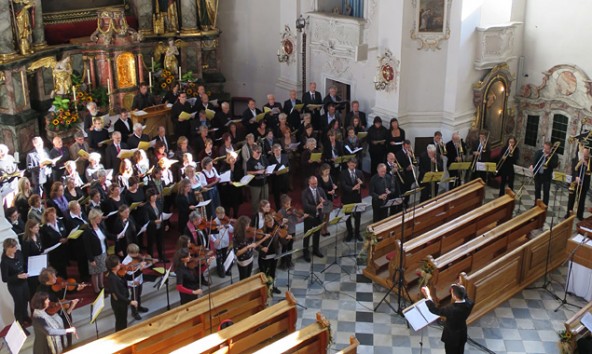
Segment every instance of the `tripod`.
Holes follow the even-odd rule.
[[[314,273],[314,254],[311,258],[309,275],[304,278],[305,280],[310,279],[309,285],[312,285],[315,281],[319,283],[322,287],[322,282],[320,278]],[[305,237],[310,237],[314,234],[320,231],[320,230],[325,223],[324,222],[319,225],[314,227],[306,232],[306,234],[302,237],[307,238]]]
[[[573,258],[576,252],[588,239],[586,236],[583,236],[581,241],[574,249],[570,254],[568,259],[569,263],[568,270],[565,287],[564,291],[564,295],[562,299],[560,299],[560,305],[553,311],[556,312],[564,305],[569,305],[574,307],[581,308],[581,307],[575,304],[569,303],[567,300],[567,295],[569,287],[571,274],[573,267]]]
[[[333,224],[335,227],[334,251],[335,256],[333,261],[324,268],[321,272],[322,273],[323,273],[334,265],[338,266],[341,270],[342,271],[349,275],[351,274],[346,270],[337,262],[338,258],[337,253],[338,253],[337,248],[337,244],[338,224],[339,224],[346,221],[350,216],[345,215],[343,216],[338,216],[338,215],[340,211],[338,208],[335,218],[330,221],[329,220],[329,225]]]
[[[548,239],[546,260],[545,263],[545,269],[543,283],[540,287],[536,287],[528,288],[530,290],[540,289],[544,290],[551,295],[554,299],[559,301],[561,300],[557,295],[547,288],[551,283],[550,279],[548,279],[549,267],[551,252],[551,246],[553,235],[554,226],[555,218],[555,210],[557,199],[558,187],[557,183],[555,186],[555,193],[553,201],[552,213],[549,234]]]

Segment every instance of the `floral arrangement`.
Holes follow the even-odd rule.
[[[158,82],[158,87],[160,88],[161,92],[166,92],[171,90],[174,82],[176,81],[175,74],[168,70],[165,69],[160,72],[160,76],[157,82]]]
[[[75,103],[70,101],[70,99],[56,96],[53,102],[53,108],[50,115],[48,123],[48,130],[57,132],[58,131],[65,131],[71,129],[79,121],[79,116],[75,106]]]
[[[562,354],[573,353],[574,350],[573,345],[574,347],[573,333],[564,329],[564,330],[558,332],[558,334],[560,341],[559,346],[560,344],[560,349]]]
[[[419,283],[420,288],[424,286],[427,286],[432,276],[434,269],[433,265],[427,260],[423,260],[421,266],[416,272],[420,279],[420,285]]]

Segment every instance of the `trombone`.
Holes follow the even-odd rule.
[[[548,157],[545,159],[544,152],[533,167],[532,176],[528,180],[529,184],[533,182],[535,177],[541,170],[541,168],[548,168],[550,162],[557,150],[560,146],[560,141],[554,142]],[[524,181],[516,194],[517,199],[521,199],[522,193],[523,193],[526,181]]]
[[[469,171],[469,180],[470,180],[474,171],[476,167],[476,163],[481,159],[482,154],[486,149],[486,148],[490,134],[489,131],[484,142],[480,142],[478,152],[478,154],[473,156],[473,157]]]
[[[440,155],[447,155],[447,150],[445,144],[444,145],[443,141],[441,141],[437,144],[440,152]]]
[[[395,155],[395,167],[391,170],[391,174],[396,174],[400,181],[403,186],[405,183],[403,178],[401,174],[402,169],[403,171],[401,164],[400,164]]]
[[[576,192],[576,197],[574,207],[578,212],[579,203],[583,189],[584,180],[587,174],[589,175],[591,170],[591,163],[590,159],[587,160],[585,168],[583,165],[584,164],[584,160],[582,158],[577,164],[575,170],[579,170],[578,176],[580,181],[574,181],[570,184],[569,189],[570,194]]]
[[[501,158],[496,166],[496,175],[506,161],[508,157],[513,157],[514,152],[518,144],[518,141],[516,140],[515,139],[515,143],[511,149],[509,145],[508,147],[505,151]]]

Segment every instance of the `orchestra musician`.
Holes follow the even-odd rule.
[[[138,307],[138,303],[136,300],[130,299],[128,288],[126,280],[118,275],[118,271],[120,270],[121,266],[119,258],[117,255],[110,255],[105,261],[104,267],[109,271],[106,277],[111,294],[110,298],[111,304],[115,318],[115,330],[116,332],[127,328],[127,310],[128,306]],[[177,275],[177,279],[179,279],[179,275]]]
[[[438,149],[434,144],[429,144],[426,149],[426,151],[421,154],[419,160],[419,175],[418,180],[423,188],[420,195],[420,202],[422,202],[435,197],[438,193],[439,183],[437,182],[433,182],[424,184],[422,181],[424,177],[427,172],[439,172],[443,171],[443,164],[441,158],[439,158],[437,151]]]
[[[261,230],[263,233],[270,236],[266,241],[261,242],[257,248],[258,252],[258,261],[259,271],[272,278],[275,279],[277,263],[277,259],[275,259],[280,250],[279,236],[278,233],[281,226],[276,224],[274,217],[270,214],[266,214],[264,217],[264,224]],[[277,287],[273,286],[271,291],[275,294],[280,294],[281,292]]]
[[[254,243],[254,238],[247,235],[247,231],[252,220],[244,214],[237,219],[235,226],[235,230],[233,242],[234,251],[236,255],[239,274],[239,279],[242,280],[247,278],[251,275],[253,266],[253,249],[257,247],[256,243]]]
[[[403,143],[403,147],[400,151],[395,154],[396,159],[399,163],[401,167],[402,171],[401,173],[404,181],[404,183],[401,187],[401,194],[403,194],[410,190],[412,186],[416,181],[416,177],[414,169],[417,162],[414,154],[411,148],[411,143],[407,138]],[[405,204],[408,205],[410,196],[405,196]]]
[[[227,275],[231,276],[231,269],[230,267],[226,273],[224,270],[224,264],[228,255],[228,250],[234,231],[234,230],[231,220],[226,215],[224,207],[220,206],[215,209],[216,216],[212,223],[212,226],[210,234],[210,244],[213,245],[216,251],[216,267],[217,273],[220,278],[224,278]]]
[[[535,186],[535,201],[541,199],[541,189],[543,194],[543,203],[548,206],[550,188],[553,170],[558,166],[558,158],[557,154],[550,155],[552,146],[551,142],[544,142],[543,149],[537,151],[534,156],[534,163],[538,167],[538,172],[533,170],[533,163],[529,167],[532,173],[537,172],[534,176]]]
[[[325,191],[318,187],[318,179],[313,175],[307,178],[308,187],[303,189],[301,196],[301,201],[304,213],[309,215],[304,220],[304,229],[308,230],[321,224],[322,213],[323,205],[327,198]],[[313,254],[321,259],[325,256],[320,251],[319,245],[320,239],[320,230],[311,236],[303,239],[303,257],[306,262],[310,262],[311,260],[309,250],[310,237],[312,237],[313,241]]]
[[[132,306],[132,316],[136,320],[140,320],[142,319],[138,312],[146,313],[150,310],[148,308],[141,306],[142,302],[141,298],[143,287],[143,270],[151,266],[153,262],[153,258],[140,257],[140,249],[138,245],[134,243],[130,243],[126,249],[127,256],[121,261],[122,265],[128,265],[135,261],[139,262],[133,267],[126,272],[125,277],[128,287],[132,292],[132,300],[137,301],[137,306]]]
[[[446,143],[447,157],[447,167],[450,178],[456,178],[456,180],[449,182],[449,190],[461,184],[461,175],[462,173],[458,170],[450,170],[451,164],[457,162],[465,162],[466,145],[458,132],[454,132],[450,141]]]
[[[514,178],[515,180],[514,166],[519,160],[520,151],[517,145],[516,138],[511,135],[508,139],[506,144],[502,150],[503,152],[498,163],[498,169],[497,173],[501,178],[499,193],[500,198],[505,194],[505,186],[507,185],[510,189],[514,190]]]
[[[489,135],[486,131],[482,130],[479,133],[479,139],[474,142],[472,149],[473,161],[478,162],[486,162],[490,161],[490,145],[488,139]],[[487,179],[487,172],[483,171],[476,171],[476,166],[472,166],[474,167],[472,179],[480,178],[484,181],[488,180]]]
[[[174,269],[176,276],[176,287],[179,293],[180,299],[180,304],[182,305],[198,298],[203,292],[199,285],[199,278],[196,273],[195,270],[190,268],[190,263],[192,258],[187,248],[184,247],[177,250],[174,256]]]
[[[341,200],[344,205],[361,203],[362,199],[361,194],[361,189],[363,185],[363,174],[361,170],[357,169],[357,158],[350,158],[347,163],[347,168],[341,171],[339,180],[341,187]],[[346,223],[347,229],[347,236],[345,240],[347,242],[352,241],[354,237],[359,241],[363,241],[363,240],[360,234],[360,225],[361,213],[356,211],[351,213],[351,217],[347,219]],[[354,219],[354,225],[352,228],[352,219]]]
[[[33,310],[33,325],[35,336],[33,347],[33,353],[62,353],[64,348],[61,336],[69,334],[76,333],[76,328],[72,327],[65,329],[58,314],[50,315],[46,311],[50,304],[49,294],[41,291],[36,293],[31,300],[31,306]]]
[[[575,157],[572,161],[572,176],[575,183],[570,186],[568,205],[567,212],[564,218],[568,218],[576,203],[577,212],[576,215],[579,220],[583,220],[583,217],[585,209],[585,202],[590,185],[592,166],[590,159],[590,148],[584,148],[580,158]]]
[[[387,168],[385,164],[382,163],[377,166],[377,173],[370,179],[369,193],[372,198],[373,222],[377,222],[384,219],[388,216],[389,209],[384,207],[383,207],[387,201],[398,195],[397,188],[392,175],[387,173]]]
[[[436,149],[436,154],[438,155],[438,159],[443,161],[443,156],[447,156],[447,149],[442,138],[442,134],[439,130],[434,133],[433,142],[434,146],[438,149]]]

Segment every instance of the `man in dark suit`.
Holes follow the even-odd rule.
[[[458,170],[450,170],[450,166],[452,163],[465,161],[466,145],[457,131],[452,134],[452,139],[446,144],[447,158],[447,164],[448,172],[450,177],[456,177],[457,179],[449,183],[449,190],[461,184],[460,178],[461,174]]]
[[[318,179],[314,176],[310,176],[308,179],[308,187],[303,190],[301,196],[301,200],[304,213],[310,215],[304,219],[304,229],[308,230],[321,224],[322,216],[323,202],[328,200],[325,192],[322,188],[318,187]],[[320,258],[324,257],[319,248],[320,234],[320,230],[309,237],[304,238],[303,243],[303,256],[305,261],[310,263],[309,245],[311,236],[313,238],[313,254]]]
[[[127,144],[122,142],[122,134],[118,131],[114,131],[111,136],[112,140],[112,144],[111,144],[106,148],[105,157],[105,169],[113,169],[113,175],[117,175],[119,171],[120,160],[118,157],[119,152],[123,149],[127,149]]]
[[[402,170],[401,174],[405,182],[401,187],[401,194],[403,194],[410,190],[412,185],[415,181],[414,165],[417,161],[415,160],[414,155],[411,149],[411,145],[410,141],[406,139],[403,144],[403,148],[396,153],[396,159],[401,166]],[[405,199],[405,203],[408,204],[409,200],[409,195]]]
[[[535,164],[530,166],[530,170],[534,173],[535,187],[535,201],[541,198],[541,188],[543,193],[543,202],[548,206],[549,200],[549,194],[553,171],[558,165],[558,157],[556,153],[554,153],[546,167],[545,164],[551,154],[552,146],[551,142],[545,142],[542,150],[538,150],[535,154],[534,158]],[[537,171],[532,170],[536,167]]]
[[[133,134],[129,137],[127,141],[127,145],[129,149],[134,149],[138,147],[141,141],[145,142],[149,142],[150,140],[147,134],[143,134],[143,127],[141,123],[135,123],[133,126],[133,130],[134,130]]]
[[[132,122],[129,118],[129,113],[126,109],[122,108],[120,112],[119,119],[115,122],[114,126],[114,130],[121,132],[121,140],[123,143],[127,143],[127,139],[132,133]]]
[[[171,109],[171,118],[174,126],[175,132],[175,137],[177,140],[180,136],[184,136],[188,137],[190,130],[190,120],[179,121],[179,117],[183,111],[184,112],[190,114],[196,111],[194,109],[191,105],[187,100],[187,94],[184,92],[180,92],[178,99],[173,105]]]
[[[268,107],[272,111],[266,115],[266,121],[269,128],[275,129],[278,124],[278,116],[282,111],[282,106],[280,102],[276,102],[274,94],[267,94],[267,103],[263,105],[263,110]]]
[[[277,175],[278,169],[282,166],[289,168],[289,160],[287,155],[282,152],[281,145],[276,143],[272,145],[271,153],[268,159],[270,165],[276,164],[276,166],[273,174],[269,177],[270,193],[273,197],[275,205],[275,209],[277,210],[281,209],[280,198],[281,195],[288,192],[289,184],[289,172]]]
[[[343,143],[336,140],[335,132],[329,132],[327,135],[327,141],[323,145],[323,152],[322,157],[323,161],[331,166],[331,175],[336,181],[339,177],[339,175],[341,164],[335,163],[335,159],[343,155]]]
[[[218,109],[213,104],[209,102],[209,98],[207,94],[203,93],[200,97],[200,102],[195,103],[195,110],[199,112],[203,110],[203,111],[210,110],[215,112]]]
[[[439,308],[437,308],[433,301],[428,287],[422,287],[421,290],[427,300],[426,304],[429,310],[436,315],[446,317],[442,334],[441,341],[444,342],[446,354],[460,354],[464,353],[464,347],[468,338],[466,321],[470,314],[474,305],[472,301],[467,298],[465,287],[458,284],[453,284],[450,289],[451,298],[454,302]]]
[[[288,116],[287,120],[289,125],[293,130],[299,127],[300,123],[300,112],[294,108],[295,106],[303,102],[297,98],[297,94],[296,90],[290,90],[289,94],[290,98],[284,102],[283,106],[283,110]]]
[[[360,120],[361,125],[366,129],[367,129],[367,122],[366,113],[359,110],[359,103],[357,100],[353,100],[351,104],[351,111],[346,114],[344,122],[344,127],[346,128],[353,124],[353,118],[357,116]]]
[[[255,134],[258,124],[255,117],[262,112],[256,106],[256,101],[251,98],[248,102],[248,106],[245,110],[242,115],[242,121],[243,127],[248,131],[246,132]]]
[[[355,203],[361,203],[362,199],[361,194],[361,190],[363,183],[363,175],[362,171],[356,168],[357,164],[357,158],[350,158],[347,163],[347,168],[341,171],[339,180],[341,187],[341,200],[344,205]],[[359,241],[363,241],[363,240],[360,234],[360,226],[361,212],[353,212],[346,222],[347,230],[347,236],[345,240],[347,242],[352,241],[354,236]],[[352,217],[354,220],[354,227],[352,227]]]
[[[393,198],[398,194],[396,186],[394,182],[393,176],[387,173],[387,169],[386,164],[380,163],[377,168],[377,173],[371,179],[369,189],[369,193],[372,197],[373,223],[385,219],[388,215],[389,207],[383,207],[387,201]]]
[[[170,148],[168,139],[166,135],[166,130],[164,126],[159,126],[157,129],[157,135],[151,140],[155,143],[159,141],[162,142],[165,147],[165,153],[168,155]]]
[[[335,120],[340,120],[340,117],[338,112],[336,112],[336,108],[335,104],[331,103],[329,103],[326,110],[325,114],[322,115],[321,122],[321,128],[323,132],[323,135],[326,135],[330,127],[331,123]]]
[[[427,172],[434,172],[443,171],[443,164],[441,158],[438,156],[437,151],[438,148],[433,144],[429,144],[426,149],[426,151],[421,154],[419,160],[419,173],[418,180],[423,188],[421,191],[420,202],[422,202],[434,197],[438,194],[439,183],[435,182],[429,183],[421,183],[424,177]],[[434,195],[432,195],[432,183],[434,184]]]
[[[139,92],[135,95],[133,100],[131,110],[142,110],[147,107],[154,106],[156,103],[153,95],[148,92],[148,84],[145,82],[141,82],[139,88]]]
[[[321,128],[320,109],[306,109],[309,104],[323,104],[323,99],[320,92],[316,91],[316,82],[311,82],[309,85],[309,92],[303,93],[302,100],[303,105],[304,103],[304,108],[306,112],[310,112],[312,116],[311,121],[312,127],[313,125],[314,130],[320,130]]]
[[[332,103],[336,105],[340,103],[343,99],[341,97],[337,95],[337,88],[334,86],[330,86],[328,92],[328,94],[324,97],[323,102],[323,107],[326,113],[329,104]],[[343,109],[343,106],[339,108]]]
[[[52,168],[52,181],[60,181],[63,175],[64,171],[64,165],[66,161],[70,160],[70,153],[68,148],[63,145],[62,137],[56,136],[52,139],[53,147],[49,153],[50,158],[54,159],[60,157]]]
[[[577,218],[582,221],[585,208],[585,203],[590,185],[592,166],[590,159],[590,150],[586,147],[582,153],[581,157],[577,157],[572,160],[572,174],[576,189],[572,192],[571,190],[569,194],[567,213],[564,218],[568,218],[578,198],[577,213]]]
[[[51,170],[51,163],[48,163],[49,159],[49,152],[44,147],[44,143],[41,137],[33,137],[32,141],[34,149],[27,154],[26,161],[27,169],[31,174],[31,182],[34,194],[42,195],[44,188],[44,186],[50,182]]]
[[[217,139],[221,137],[223,133],[224,133],[228,130],[227,125],[233,118],[230,112],[230,107],[228,102],[222,102],[220,106],[221,109],[215,113],[215,115],[211,122],[211,127],[219,129],[216,131],[215,138]]]

